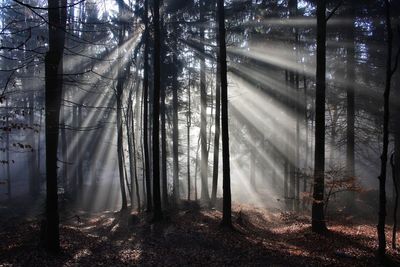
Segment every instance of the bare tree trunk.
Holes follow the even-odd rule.
[[[150,166],[149,158],[148,129],[149,125],[148,120],[148,113],[149,105],[148,101],[149,91],[148,61],[149,61],[149,36],[148,13],[148,0],[145,0],[144,22],[145,28],[144,35],[145,33],[144,59],[144,63],[143,69],[144,67],[143,90],[144,90],[143,95],[143,103],[144,107],[143,116],[143,136],[144,156],[145,174],[146,196],[146,202],[147,212],[151,212],[153,210],[151,189]]]
[[[226,39],[225,21],[224,0],[218,0],[219,35],[219,58],[221,74],[221,113],[222,128],[223,170],[223,210],[222,225],[226,227],[232,227],[231,210],[231,196],[230,173],[229,145],[228,112],[228,92],[227,73],[226,50],[226,44],[225,37]]]
[[[162,201],[165,207],[169,206],[168,205],[168,189],[167,166],[167,156],[166,133],[166,110],[165,106],[166,90],[166,86],[164,82],[161,87],[160,97],[161,99],[160,107],[161,125],[161,164],[162,170],[161,168],[162,194]]]
[[[210,200],[208,186],[208,162],[207,139],[207,100],[206,77],[206,70],[205,59],[204,52],[205,54],[204,44],[202,44],[200,50],[201,48],[200,57],[200,87],[201,109],[201,130],[200,128],[201,136],[201,166],[200,170],[201,178],[201,201],[209,205]],[[200,10],[200,21],[205,22],[204,10],[205,8],[205,0],[199,0]],[[204,42],[205,37],[204,34],[204,27],[200,27],[200,36],[201,42]]]
[[[85,152],[84,150],[79,153],[77,160],[78,158],[77,174],[78,180],[78,184],[79,198],[82,199],[83,189],[83,162],[85,158]],[[79,105],[77,111],[77,117],[78,115],[77,122],[78,127],[76,129],[78,137],[77,142],[78,146],[78,150],[82,142],[82,135],[80,131],[80,129],[82,122],[82,107],[83,106]]]
[[[354,26],[354,14],[355,10],[353,4],[350,4],[350,14],[352,19],[352,23],[349,29],[347,30],[348,34],[348,41],[352,43],[347,47],[347,62],[346,66],[347,82],[348,85],[347,90],[347,113],[346,146],[346,171],[348,177],[355,177],[355,135],[354,129],[355,125],[355,92],[354,88],[355,76],[355,59]]]
[[[132,134],[133,134],[132,138],[133,158],[134,175],[134,181],[131,182],[135,184],[136,195],[137,201],[137,209],[139,213],[141,209],[141,201],[139,187],[138,176],[137,161],[136,154],[137,156],[136,141],[136,136],[134,126],[135,125],[134,120],[134,114],[132,114],[132,120],[131,124],[132,128]],[[136,96],[137,102],[139,98],[139,97],[138,93]],[[136,108],[138,104],[136,101]],[[133,192],[133,187],[132,190]]]
[[[74,201],[76,200],[77,194],[78,174],[78,165],[79,163],[77,159],[78,159],[78,155],[77,150],[78,152],[78,147],[79,146],[75,145],[72,152],[72,156],[74,160],[74,166],[73,173],[70,185],[70,190],[73,194]],[[77,117],[78,117],[77,107],[75,104],[72,108],[72,124],[75,130],[78,128],[78,121]],[[75,139],[79,138],[77,136],[78,132],[76,130],[73,133],[73,138]]]
[[[316,96],[316,108],[315,113],[316,115],[315,137],[315,155],[314,178],[313,204],[312,207],[312,228],[313,232],[320,233],[327,232],[326,224],[324,216],[324,188],[325,184],[324,180],[325,164],[325,94],[326,54],[326,0],[321,0],[317,2],[317,53]]]
[[[46,219],[42,226],[42,231],[44,234],[43,239],[46,250],[57,253],[60,249],[59,234],[58,194],[57,171],[57,156],[59,128],[59,118],[62,93],[62,80],[63,70],[62,61],[65,38],[65,31],[67,12],[66,8],[67,2],[66,0],[60,1],[48,1],[49,40],[49,49],[45,56],[45,89],[46,129]]]
[[[118,63],[118,78],[116,87],[117,109],[117,151],[118,159],[119,175],[121,194],[122,200],[121,211],[127,209],[127,200],[125,187],[124,166],[124,161],[123,140],[122,123],[123,125],[122,118],[122,112],[123,104],[122,106],[123,88],[123,77],[121,69],[122,65]],[[123,38],[125,32],[122,25],[121,26],[118,46],[122,46]],[[122,58],[122,54],[119,47],[118,50],[118,58]]]
[[[400,184],[400,155],[400,142],[400,111],[400,107],[397,107],[396,112],[394,119],[396,123],[395,124],[395,136],[394,153],[394,157],[392,169],[394,182],[394,198],[393,196],[395,207],[396,207],[398,206],[399,202],[398,196],[398,192]],[[399,216],[397,208],[395,208],[394,214],[394,218],[397,222]]]
[[[392,175],[393,183],[395,194],[394,201],[393,220],[392,239],[392,248],[395,249],[396,249],[397,242],[396,238],[397,228],[397,214],[398,206],[399,194],[398,185],[396,179],[396,170],[394,157],[395,158],[396,156],[394,152],[391,157],[390,162],[392,169]]]
[[[386,253],[386,240],[385,231],[386,209],[386,182],[388,153],[389,135],[389,119],[390,117],[389,102],[391,86],[391,79],[393,74],[392,65],[392,47],[393,37],[391,21],[391,4],[389,0],[385,0],[386,14],[387,45],[386,79],[384,95],[384,106],[383,129],[383,143],[381,159],[381,166],[379,178],[379,216],[377,228],[378,234],[378,255],[381,262],[385,261]]]
[[[304,85],[303,83],[304,91],[303,101],[304,103],[304,116],[305,136],[305,162],[304,166],[303,183],[303,193],[307,192],[307,178],[308,168],[309,152],[310,154],[309,147],[309,132],[308,121],[307,92],[307,80],[305,75],[303,78]],[[305,209],[306,205],[306,201],[303,201],[303,209]]]
[[[187,122],[187,200],[190,201],[191,191],[190,162],[190,138],[191,118],[191,92],[190,94],[191,86],[190,71],[189,69],[189,73],[188,90],[188,103]]]
[[[65,106],[64,106],[62,107],[61,108],[61,123],[62,127],[60,131],[61,131],[61,148],[62,152],[63,166],[62,171],[63,169],[62,179],[64,191],[68,188],[68,161],[67,140],[65,128],[66,121],[65,118]],[[65,98],[65,93],[64,96]]]
[[[153,115],[153,148],[153,192],[154,212],[154,216],[153,220],[157,221],[161,220],[163,216],[161,206],[160,183],[160,179],[159,158],[160,154],[159,147],[159,126],[160,104],[160,68],[161,64],[160,59],[160,47],[161,43],[160,32],[160,14],[159,10],[160,4],[159,0],[154,0],[154,67],[154,92]]]
[[[12,195],[12,187],[11,182],[10,165],[11,164],[10,157],[10,134],[9,117],[10,113],[9,110],[9,106],[8,99],[6,99],[6,126],[7,130],[6,135],[6,158],[7,164],[6,168],[7,178],[7,193],[8,199],[11,199]]]
[[[131,187],[130,190],[131,210],[135,209],[134,208],[134,201],[135,185],[136,167],[134,163],[134,162],[136,155],[134,151],[133,150],[133,142],[135,137],[134,128],[134,124],[133,111],[131,93],[128,99],[128,107],[127,112],[125,116],[126,124],[126,132],[128,144],[129,161],[130,179],[130,183]]]
[[[197,180],[198,170],[198,166],[199,150],[200,146],[201,134],[199,134],[198,138],[197,147],[195,163],[195,175],[194,179],[195,199],[196,202],[198,199],[198,189],[197,184],[198,186]]]
[[[179,140],[178,109],[179,105],[178,104],[178,92],[179,86],[177,74],[178,61],[177,54],[177,48],[176,44],[177,40],[174,40],[174,50],[173,56],[174,68],[172,85],[173,95],[173,187],[173,193],[175,201],[179,201],[180,197],[179,178]]]
[[[219,164],[219,160],[220,130],[220,118],[221,102],[220,104],[221,98],[221,90],[220,85],[221,87],[220,65],[217,61],[216,82],[216,98],[215,123],[215,131],[214,142],[213,175],[212,185],[211,204],[213,206],[215,206],[216,201],[218,181]],[[216,42],[219,43],[219,35],[217,30]],[[219,57],[219,53],[217,51],[217,58]]]

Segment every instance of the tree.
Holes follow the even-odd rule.
[[[62,62],[65,37],[67,10],[66,8],[67,0],[59,1],[48,1],[49,40],[49,49],[45,57],[45,83],[46,135],[46,219],[43,225],[44,241],[45,249],[51,252],[58,252],[60,248],[59,235],[58,193],[57,178],[57,157],[59,126],[59,119],[62,91],[62,81],[63,69]]]
[[[118,23],[120,23],[118,46],[118,55],[119,61],[117,73],[116,98],[117,98],[117,149],[118,163],[120,183],[121,194],[122,200],[121,211],[126,210],[127,208],[127,199],[125,186],[124,165],[123,135],[122,108],[123,108],[122,101],[123,96],[124,74],[123,68],[126,67],[120,62],[123,62],[122,58],[123,54],[121,50],[121,47],[123,43],[125,34],[125,27],[123,24],[122,20]],[[123,5],[118,0],[121,18],[123,13]]]
[[[352,19],[352,22],[348,31],[348,41],[352,43],[347,47],[346,55],[347,57],[346,71],[347,77],[347,111],[346,146],[346,166],[347,176],[351,178],[355,176],[355,135],[354,131],[355,123],[355,93],[354,89],[355,69],[355,49],[354,38],[355,36],[354,31],[355,9],[353,2],[349,4],[349,13]]]
[[[179,109],[178,100],[178,92],[179,88],[178,73],[178,67],[179,61],[178,63],[177,48],[177,41],[175,37],[172,44],[174,49],[173,54],[173,75],[172,79],[173,79],[172,83],[173,97],[173,194],[177,202],[180,198],[179,177],[179,134],[178,107]]]
[[[143,136],[144,158],[145,176],[147,211],[150,212],[153,210],[152,200],[151,185],[150,168],[149,153],[149,149],[148,136],[149,138],[148,129],[149,124],[148,121],[148,115],[149,105],[148,101],[149,91],[149,77],[148,73],[149,51],[149,40],[148,5],[148,0],[144,0],[144,7],[143,22],[145,27],[144,34],[144,56],[143,67],[144,71],[143,78],[143,106],[144,104],[143,113]]]
[[[206,76],[206,72],[204,40],[205,40],[204,27],[200,25],[200,38],[202,43],[200,50],[200,81],[201,115],[201,127],[200,131],[201,141],[201,166],[200,170],[201,178],[201,200],[205,203],[209,203],[210,200],[208,186],[208,161],[207,138],[207,99]],[[199,0],[200,10],[200,22],[203,23],[205,22],[205,0]]]
[[[226,36],[225,21],[224,0],[218,0],[218,4],[219,46],[219,58],[221,81],[221,110],[222,132],[222,145],[223,153],[222,151],[223,167],[223,212],[222,225],[226,227],[232,227],[231,210],[231,196],[230,173],[229,145],[228,112],[228,93],[227,72],[226,49]]]
[[[392,64],[393,34],[391,20],[391,3],[389,0],[385,0],[386,18],[387,44],[386,78],[385,83],[384,98],[383,131],[382,151],[381,158],[381,165],[379,178],[379,216],[377,228],[379,245],[378,248],[378,255],[380,260],[384,261],[386,253],[386,240],[385,231],[386,209],[386,184],[387,166],[388,156],[389,134],[389,127],[390,109],[389,105],[391,86],[391,80],[394,73],[396,71],[397,63],[393,69]]]
[[[211,206],[215,206],[216,199],[217,193],[218,180],[219,166],[219,155],[220,133],[220,125],[221,95],[221,84],[220,79],[221,75],[220,70],[220,64],[221,63],[217,62],[216,81],[216,99],[215,106],[216,104],[215,117],[214,149],[213,162],[213,178],[212,183]],[[217,28],[216,35],[216,40],[218,44],[220,39]],[[217,59],[219,58],[219,54],[217,50]],[[216,19],[218,20],[218,16]]]
[[[324,183],[325,161],[325,95],[326,55],[326,1],[322,0],[317,2],[317,65],[316,76],[315,125],[315,155],[314,178],[313,205],[312,203],[312,231],[318,233],[322,233],[327,230],[324,215]]]
[[[154,212],[154,216],[153,220],[157,221],[161,220],[163,216],[161,208],[160,176],[159,155],[160,157],[159,142],[159,126],[160,104],[160,69],[161,65],[160,58],[161,43],[160,32],[160,14],[159,10],[160,4],[159,0],[153,0],[154,8],[154,65],[154,91],[153,114],[153,142],[152,146],[153,156],[153,194]]]

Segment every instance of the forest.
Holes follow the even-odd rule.
[[[400,172],[400,0],[0,0],[0,266],[320,266],[400,266],[400,239],[398,235]]]

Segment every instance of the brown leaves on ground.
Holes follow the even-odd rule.
[[[38,247],[39,227],[35,221],[13,222],[5,223],[0,232],[0,266],[130,266],[134,265],[153,266],[184,266],[193,265],[216,266],[226,265],[239,266],[378,266],[375,255],[377,244],[376,230],[374,225],[345,222],[345,223],[334,222],[329,225],[330,232],[325,237],[310,232],[309,217],[300,214],[273,212],[248,206],[234,205],[234,218],[235,230],[231,231],[220,228],[221,212],[216,210],[182,210],[178,212],[170,212],[163,223],[151,224],[145,215],[126,214],[107,212],[99,214],[86,214],[71,218],[61,226],[61,242],[62,252],[57,256],[48,255]],[[399,252],[388,249],[389,256],[394,260],[399,259]]]

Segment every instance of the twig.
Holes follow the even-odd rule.
[[[328,22],[328,21],[335,13],[338,9],[343,3],[344,2],[343,0],[339,2],[330,13],[326,18],[325,21]]]

